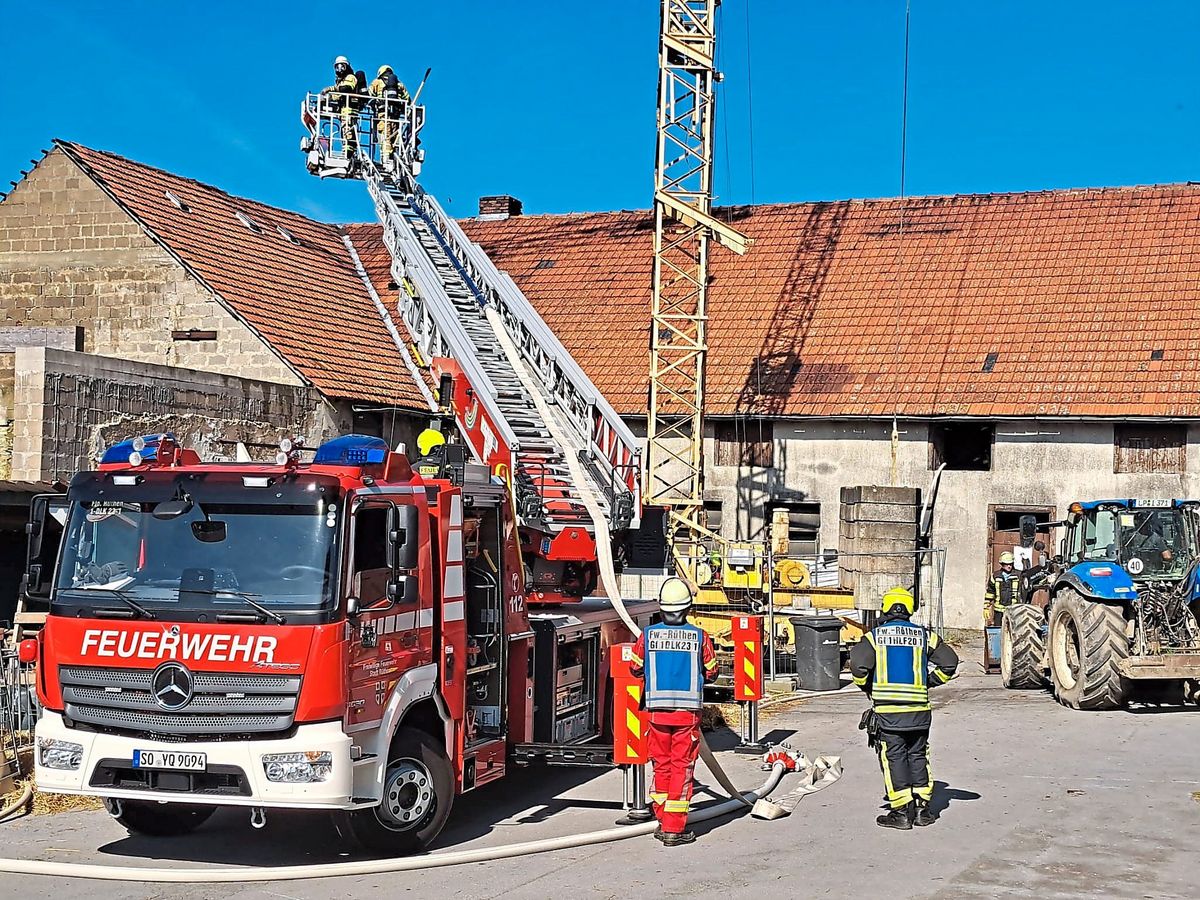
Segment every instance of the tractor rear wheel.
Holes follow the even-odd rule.
[[[1008,689],[1036,689],[1044,686],[1045,627],[1045,615],[1039,607],[1028,604],[1014,604],[1006,610],[1002,621],[1000,667],[1002,682]]]
[[[1129,682],[1119,672],[1117,664],[1130,654],[1125,620],[1120,608],[1088,600],[1073,591],[1065,591],[1055,596],[1049,618],[1049,661],[1057,700],[1070,708],[1086,710],[1107,710],[1123,708],[1129,693]]]

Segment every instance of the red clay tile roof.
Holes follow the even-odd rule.
[[[756,240],[744,258],[718,248],[712,251],[708,412],[715,415],[876,416],[1200,416],[1200,184],[912,199],[904,203],[903,233],[898,199],[730,208],[719,212]],[[635,416],[646,409],[652,220],[644,211],[465,222],[465,229],[520,286],[616,409]]]
[[[895,199],[733,208],[718,211],[756,240],[745,257],[713,249],[710,300],[709,414],[717,415],[870,416],[1200,416],[1200,184],[1031,193],[921,198]],[[361,398],[426,408],[345,251],[338,229],[109,154],[61,144],[307,378],[330,396]],[[628,416],[645,413],[652,223],[645,211],[465,221],[465,229],[518,283],[614,407]],[[379,225],[345,226],[385,304],[396,306]],[[193,211],[181,214],[164,199],[166,189],[183,199]],[[259,236],[236,221],[237,210],[265,226]],[[290,229],[301,245],[281,240],[274,226]]]
[[[227,194],[219,189],[114,155],[66,142],[57,143],[204,281],[293,367],[326,396],[373,401],[421,410],[427,408],[381,320],[377,310],[355,268],[336,226],[315,222],[300,215]],[[167,190],[185,202],[189,211],[180,211],[164,197]],[[239,211],[259,225],[262,233],[256,233],[237,219]],[[280,225],[300,242],[290,243],[276,230]]]

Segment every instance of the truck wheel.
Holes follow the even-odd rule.
[[[349,827],[362,847],[373,852],[398,855],[425,849],[440,833],[450,813],[454,797],[454,780],[450,761],[440,743],[422,730],[401,726],[393,739],[385,772],[382,802],[373,808],[349,812]]]
[[[190,833],[210,818],[216,807],[173,803],[162,804],[156,802],[123,800],[121,804],[121,813],[114,818],[131,833],[155,836],[174,836]]]
[[[1000,666],[1002,682],[1008,689],[1034,689],[1043,687],[1045,683],[1043,668],[1045,651],[1044,614],[1040,608],[1029,604],[1014,604],[1006,610],[1002,619]]]
[[[1119,674],[1116,663],[1130,655],[1125,620],[1119,608],[1087,600],[1072,591],[1057,595],[1052,605],[1049,624],[1050,664],[1056,696],[1060,702],[1074,709],[1095,710],[1117,709],[1123,707],[1129,692],[1128,681]]]

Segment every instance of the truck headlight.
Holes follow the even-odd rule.
[[[38,739],[39,764],[46,768],[62,770],[78,770],[82,764],[83,748],[81,744],[55,739]]]
[[[332,771],[332,753],[328,751],[310,751],[263,755],[262,760],[267,781],[287,783],[304,783],[323,782],[329,779]]]

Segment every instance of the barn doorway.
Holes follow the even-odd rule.
[[[982,575],[981,583],[986,584],[987,580],[999,567],[999,556],[1005,552],[1012,552],[1019,558],[1021,554],[1020,520],[1024,516],[1033,516],[1037,525],[1035,539],[1044,542],[1046,556],[1052,556],[1056,551],[1053,541],[1053,530],[1050,524],[1055,520],[1055,508],[1047,506],[1024,506],[991,504],[988,508],[989,523],[987,563],[989,569]],[[1040,558],[1032,558],[1032,566],[1040,563]],[[1018,568],[1022,567],[1018,558]]]

